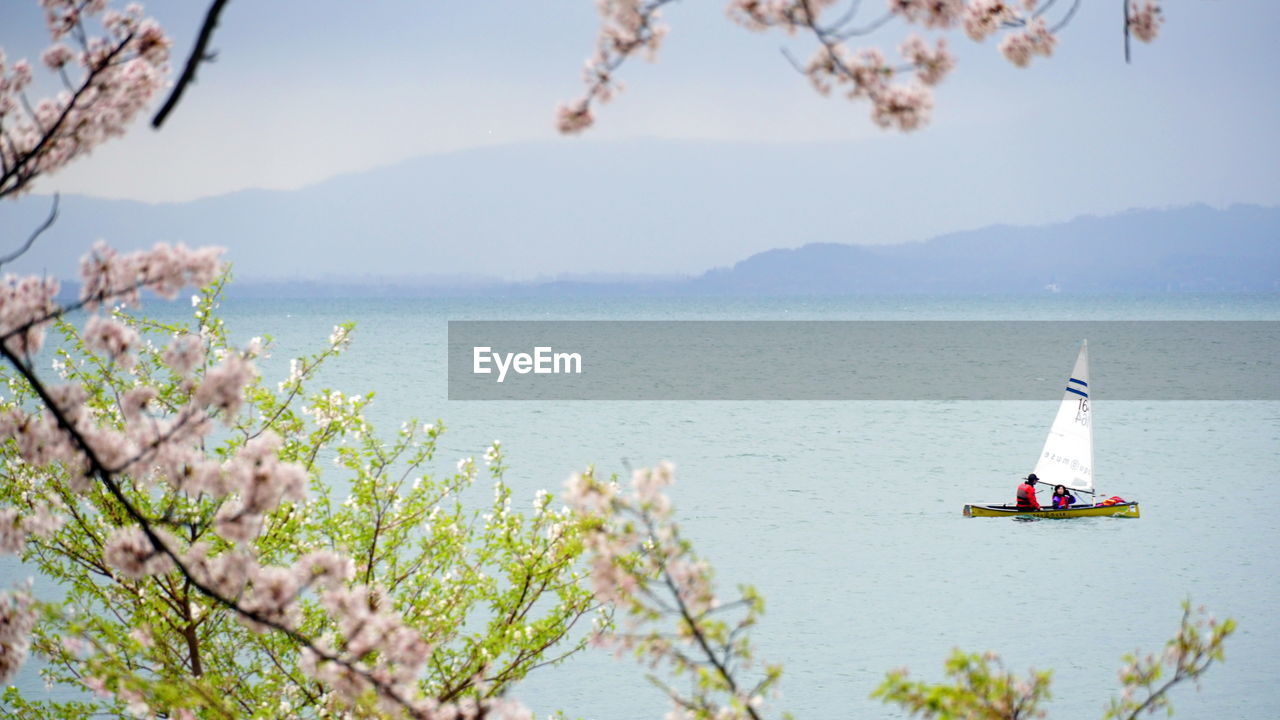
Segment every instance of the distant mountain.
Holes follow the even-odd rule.
[[[710,295],[765,296],[924,293],[1041,293],[1280,292],[1280,209],[1239,205],[1220,210],[1202,206],[1129,212],[1105,217],[1085,216],[1065,223],[1026,227],[998,226],[945,235],[925,242],[891,245],[809,244],[795,249],[773,249],[753,255],[729,267],[714,269],[700,275],[566,275],[526,282],[506,282],[488,275],[331,276],[317,279],[237,280],[233,291],[240,297],[394,297],[705,296]]]
[[[1060,224],[1027,227],[997,226],[940,236],[925,242],[890,245],[815,243],[792,249],[773,249],[753,255],[733,265],[686,277],[638,276],[564,276],[554,279],[512,284],[481,276],[447,283],[425,279],[402,278],[380,283],[359,282],[239,283],[238,292],[261,296],[647,296],[716,295],[761,296],[924,293],[977,293],[1280,292],[1280,209],[1238,205],[1222,210],[1199,206],[1162,210],[1137,210],[1105,217],[1085,216]]]
[[[1081,217],[1066,223],[1027,227],[998,226],[940,236],[925,242],[886,246],[861,246],[824,243],[758,253],[728,268],[713,270],[689,283],[702,292],[745,294],[827,294],[915,292],[1031,292],[1042,291],[1087,292],[1269,292],[1280,291],[1280,209],[1237,205],[1221,211],[1201,205],[1167,210],[1141,210],[1103,217]]]
[[[1051,194],[1030,169],[1024,183],[1010,178],[1008,158],[930,133],[907,142],[751,145],[686,141],[562,142],[493,147],[419,158],[291,191],[251,190],[182,203],[155,204],[64,195],[58,220],[27,255],[4,270],[74,277],[78,259],[98,237],[123,250],[165,242],[226,246],[241,292],[301,294],[788,294],[872,292],[1038,292],[1050,285],[1069,292],[1172,290],[1269,291],[1279,289],[1280,209],[1246,205],[1137,210],[1041,225],[1040,218],[1068,217],[1072,207],[1118,209],[1137,192],[1118,179],[1092,175],[1066,162]],[[49,197],[29,196],[0,205],[0,244],[18,245],[49,211]],[[942,152],[976,184],[971,191],[958,189],[956,175],[911,173]],[[903,167],[900,176],[875,176],[849,169],[852,161]],[[705,271],[743,256],[733,267]],[[995,218],[1010,225],[981,227]]]
[[[997,227],[938,238],[960,228],[982,228],[994,222],[1031,226],[1088,212],[1115,213],[1137,204],[1163,204],[1166,198],[1202,198],[1220,205],[1234,197],[1279,198],[1263,183],[1208,192],[1170,158],[1150,158],[1124,177],[1098,173],[1071,148],[1050,148],[1036,165],[942,128],[909,139],[881,136],[858,142],[757,144],[654,140],[603,142],[571,140],[492,147],[425,156],[288,191],[251,190],[186,202],[155,204],[64,195],[59,219],[28,256],[4,269],[74,277],[78,258],[99,237],[124,250],[165,242],[226,246],[238,280],[301,286],[378,286],[382,292],[471,291],[503,281],[519,281],[502,292],[605,291],[618,283],[633,292],[751,292],[853,291],[1009,287],[1035,290],[1053,280],[1067,288],[1141,286],[1256,287],[1266,269],[1241,259],[1264,252],[1221,245],[1226,240],[1274,240],[1274,212],[1260,208],[1194,209],[1082,219],[1048,227]],[[0,204],[0,245],[14,247],[45,217],[50,198],[29,196]],[[671,275],[692,277],[741,258],[750,259],[688,285],[670,282]],[[943,156],[956,172],[925,172]],[[1158,174],[1160,182],[1142,183],[1143,174]],[[641,275],[639,284],[616,275]]]

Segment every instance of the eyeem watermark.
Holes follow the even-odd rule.
[[[546,401],[573,400],[803,400],[904,401],[1059,400],[1082,340],[1088,339],[1091,359],[1090,398],[1100,401],[1280,401],[1280,321],[578,321],[449,321],[448,396],[451,400]]]
[[[580,353],[554,352],[550,346],[538,346],[533,349],[533,353],[495,352],[488,346],[475,346],[473,350],[472,373],[477,374],[493,374],[496,368],[497,383],[503,383],[509,370],[521,374],[582,374],[582,357]]]

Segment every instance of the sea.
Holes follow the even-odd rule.
[[[680,528],[714,567],[722,598],[731,599],[739,583],[753,584],[766,599],[766,614],[752,633],[758,659],[785,667],[778,695],[767,700],[766,713],[818,720],[907,717],[904,712],[869,698],[889,670],[906,667],[916,679],[942,681],[944,660],[953,649],[996,652],[1010,670],[1053,669],[1049,718],[1099,718],[1119,687],[1123,654],[1158,652],[1177,629],[1183,600],[1240,623],[1221,665],[1171,694],[1178,718],[1274,718],[1280,700],[1280,514],[1270,507],[1280,481],[1280,401],[1163,399],[1107,401],[1105,374],[1093,377],[1094,477],[1102,493],[1140,501],[1142,518],[1022,521],[963,517],[965,503],[1011,503],[1019,478],[1033,469],[1078,347],[1065,346],[1040,401],[450,401],[447,386],[446,322],[456,320],[1280,320],[1280,295],[954,296],[731,298],[236,299],[234,284],[220,309],[235,342],[270,334],[274,344],[261,372],[273,385],[288,373],[288,358],[321,349],[337,322],[356,321],[352,347],[323,370],[314,386],[375,395],[368,418],[389,435],[407,420],[445,423],[436,470],[447,474],[462,457],[480,458],[494,439],[502,441],[517,506],[529,506],[540,488],[558,492],[571,473],[592,465],[603,475],[670,460],[677,468],[672,495]],[[664,717],[671,705],[646,677],[649,667],[591,648],[556,666],[538,669],[512,692],[541,718],[561,709],[570,717],[621,720]],[[169,319],[191,312],[188,303],[151,303],[149,313]],[[25,693],[39,697],[48,692],[30,668],[17,678]],[[1004,346],[990,356],[995,363],[1020,348]]]

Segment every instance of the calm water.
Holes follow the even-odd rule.
[[[951,648],[999,651],[1012,669],[1055,668],[1051,718],[1098,717],[1115,688],[1122,653],[1158,649],[1174,632],[1184,597],[1240,622],[1223,667],[1212,669],[1199,693],[1185,686],[1173,696],[1180,718],[1267,717],[1280,702],[1280,616],[1280,534],[1269,503],[1280,471],[1280,402],[1106,402],[1106,377],[1095,376],[1096,476],[1100,491],[1142,501],[1143,519],[1022,522],[961,517],[964,503],[1007,501],[1038,453],[1060,396],[1056,379],[1046,387],[1043,402],[698,402],[467,403],[445,400],[445,321],[451,319],[1244,319],[1280,320],[1280,297],[931,298],[780,300],[493,300],[227,301],[224,313],[238,342],[268,332],[278,343],[263,372],[273,383],[284,375],[289,356],[321,347],[335,322],[357,320],[354,348],[324,373],[320,384],[349,392],[376,391],[372,419],[390,433],[407,417],[446,421],[441,470],[501,438],[518,500],[529,502],[538,488],[559,489],[570,471],[592,463],[607,472],[668,459],[678,464],[677,515],[703,554],[716,565],[722,589],[753,582],[766,596],[769,610],[757,632],[758,656],[786,666],[778,708],[811,719],[900,716],[867,698],[887,670],[906,665],[916,677],[940,679],[942,661]],[[661,717],[667,706],[633,662],[591,651],[529,678],[517,695],[541,715],[561,707],[572,715],[607,720]],[[1067,372],[1077,348],[1063,347],[1061,367],[1046,370],[1052,378]],[[28,671],[20,682],[35,693],[39,683]]]

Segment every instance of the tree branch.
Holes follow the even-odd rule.
[[[0,257],[0,267],[15,260],[27,252],[32,246],[38,237],[54,223],[58,215],[59,195],[55,193],[49,215],[43,223],[32,233],[21,247],[8,255]]]
[[[220,14],[229,0],[214,0],[207,12],[195,45],[187,60],[183,72],[163,105],[153,118],[151,124],[154,129],[159,129],[180,101],[187,86],[195,82],[197,68],[202,63],[215,60],[216,54],[209,54],[206,49],[217,27]]]

